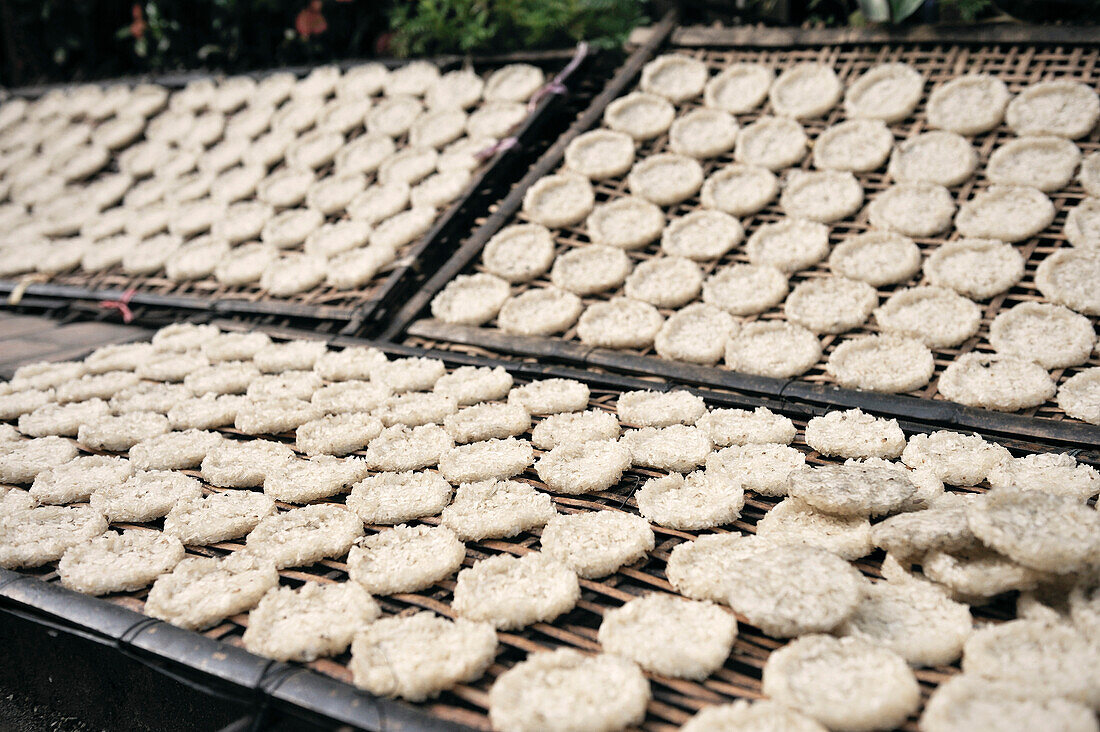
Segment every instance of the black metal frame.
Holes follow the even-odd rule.
[[[393,341],[407,336],[480,347],[497,352],[660,377],[686,384],[737,390],[764,396],[777,396],[827,408],[857,407],[893,416],[1003,435],[1018,435],[1075,446],[1100,446],[1100,426],[1065,420],[1047,420],[960,405],[953,402],[854,390],[796,380],[757,376],[587,346],[579,342],[511,335],[475,327],[444,324],[425,316],[432,298],[454,278],[474,262],[488,242],[521,208],[525,191],[539,179],[557,169],[571,140],[599,123],[605,108],[639,76],[642,67],[667,41],[671,48],[730,47],[775,48],[876,43],[1012,43],[1100,45],[1100,28],[1008,26],[996,25],[961,28],[916,28],[907,30],[750,28],[663,28],[659,25],[635,36],[643,44],[590,106],[527,173],[521,181],[448,260],[391,318],[378,337]]]
[[[540,100],[514,133],[518,146],[497,151],[473,177],[463,192],[435,221],[432,226],[407,252],[398,266],[388,273],[369,302],[353,307],[310,305],[274,300],[253,301],[230,298],[219,299],[190,295],[164,295],[140,292],[131,293],[127,301],[133,304],[175,310],[205,311],[220,315],[273,315],[345,322],[349,332],[359,331],[364,324],[375,321],[386,312],[386,307],[407,292],[413,278],[447,255],[439,250],[443,240],[461,234],[471,226],[476,215],[501,195],[511,176],[519,150],[537,140],[544,124],[561,101],[560,94],[549,94]],[[10,304],[16,304],[26,295],[63,300],[118,300],[124,296],[123,289],[101,289],[7,279],[0,281],[0,294],[8,296]],[[561,50],[468,58],[448,56],[431,59],[444,70],[469,62],[477,68],[515,62],[525,62],[564,67],[574,50]],[[191,80],[211,77],[209,73],[186,73],[116,80],[110,83],[153,81],[172,88],[180,88]],[[35,97],[68,84],[12,89],[13,96]],[[289,71],[301,77],[314,67],[293,67],[246,74],[258,79],[277,72]],[[402,60],[387,59],[380,61],[391,68],[402,65]],[[354,61],[337,64],[344,70],[365,61]]]

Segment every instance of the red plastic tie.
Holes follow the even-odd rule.
[[[130,301],[136,292],[135,288],[129,288],[116,300],[105,300],[99,302],[99,307],[103,309],[117,309],[121,314],[123,322],[127,324],[133,320],[133,314],[129,306]]]

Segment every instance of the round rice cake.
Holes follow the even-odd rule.
[[[697,538],[674,546],[667,562],[665,573],[671,585],[676,591],[689,598],[726,603],[725,577],[744,559],[771,547],[755,537],[734,532],[726,533],[702,534]]]
[[[1017,620],[987,627],[975,632],[965,644],[962,664],[965,675],[991,678],[1011,683],[1036,698],[1066,698],[1095,708],[1100,692],[1096,672],[1099,660],[1093,642],[1069,623]]]
[[[704,174],[702,167],[695,159],[674,153],[660,153],[645,158],[635,163],[631,169],[627,179],[628,186],[632,194],[661,206],[670,206],[683,202],[698,193],[703,184]]]
[[[497,317],[497,324],[500,329],[510,333],[529,336],[545,336],[563,332],[575,323],[584,309],[581,299],[576,295],[556,287],[551,286],[533,288],[510,298],[504,302]]]
[[[984,604],[991,598],[1009,591],[1026,591],[1036,587],[1044,575],[983,547],[972,546],[955,552],[935,551],[925,555],[921,562],[922,571],[928,578],[949,589],[954,599],[974,605]]]
[[[926,113],[930,127],[951,131],[963,135],[974,135],[986,132],[998,126],[1002,122],[1010,95],[1004,82],[992,74],[972,73],[955,77],[937,86],[929,95]]]
[[[784,300],[788,293],[788,280],[783,271],[769,264],[732,264],[718,269],[703,282],[702,297],[704,302],[719,308],[733,315],[753,315],[770,309]]]
[[[963,550],[973,545],[975,538],[969,528],[965,509],[969,501],[975,500],[975,494],[964,494],[948,493],[933,501],[928,509],[898,514],[876,524],[871,530],[871,538],[875,546],[882,548],[891,556],[903,561],[919,561],[924,555],[936,552],[954,552]]]
[[[624,297],[616,297],[607,302],[597,302],[588,306],[580,317],[577,327],[577,337],[585,344],[598,347],[619,349],[646,348],[651,345],[664,320],[656,308],[648,303]]]
[[[298,426],[321,416],[320,411],[315,406],[304,400],[292,399],[267,399],[251,400],[241,406],[234,421],[235,428],[242,433],[248,435],[280,434],[295,430]]]
[[[837,635],[856,637],[897,653],[913,666],[944,666],[955,662],[962,653],[963,645],[972,632],[973,620],[967,605],[953,601],[940,589],[930,583],[919,581],[906,582],[880,582],[872,584],[866,589],[864,598],[852,616],[837,629]]]
[[[943,371],[938,382],[939,393],[945,398],[965,405],[1010,412],[1041,405],[1056,394],[1056,384],[1044,368],[1028,358],[972,352],[960,356]]]
[[[805,456],[798,450],[783,444],[765,443],[751,443],[742,445],[732,445],[707,456],[706,465],[708,473],[725,476],[740,483],[744,489],[753,491],[761,495],[776,497],[786,495],[791,474],[805,465]]]
[[[411,96],[405,95],[398,95],[379,100],[366,115],[365,124],[368,133],[385,136],[395,139],[407,134],[411,126],[424,111],[423,106],[419,100]]]
[[[18,420],[19,432],[30,437],[41,437],[52,435],[75,437],[83,423],[92,422],[111,414],[106,402],[101,399],[94,398],[90,400],[65,404],[47,403],[31,412],[20,415]]]
[[[453,502],[442,510],[442,524],[454,532],[463,541],[478,541],[490,538],[505,538],[543,527],[557,512],[549,496],[536,490],[529,484],[511,480],[488,479],[477,482],[463,482],[456,490]]]
[[[354,197],[347,207],[347,213],[351,219],[374,225],[389,219],[401,212],[409,205],[411,196],[411,187],[406,181],[392,181],[387,183],[375,183]]]
[[[876,119],[891,123],[898,122],[909,116],[917,106],[923,93],[924,79],[918,71],[907,63],[883,63],[875,66],[862,74],[847,90],[844,101],[844,108],[848,117]]]
[[[298,253],[284,254],[266,266],[260,278],[259,287],[275,297],[288,297],[312,289],[324,281],[326,274],[326,261],[323,257]]]
[[[850,119],[827,128],[817,136],[813,146],[813,164],[817,169],[858,172],[868,172],[879,169],[889,157],[894,146],[894,136],[883,121],[875,119]]]
[[[74,378],[58,385],[53,392],[45,392],[62,404],[87,401],[93,399],[111,399],[117,394],[128,388],[137,386],[140,378],[147,378],[147,375],[166,375],[174,377],[166,380],[183,380],[174,378],[179,372],[171,367],[144,369],[143,366],[152,362],[160,366],[163,362],[159,356],[154,360],[139,362],[136,368],[144,373],[138,374],[128,371],[114,371],[98,374],[87,374],[78,378]],[[179,359],[189,368],[197,368],[207,365],[205,358],[196,355]],[[28,389],[27,397],[39,397]],[[20,384],[17,376],[15,384]],[[12,397],[20,392],[15,392]]]
[[[673,220],[661,235],[661,248],[668,255],[702,261],[716,259],[724,255],[742,241],[745,232],[738,220],[729,214],[714,210],[703,210],[693,212],[685,216]]]
[[[132,592],[146,587],[162,574],[170,572],[185,556],[184,546],[174,537],[155,531],[132,529],[120,533],[108,532],[87,542],[69,548],[58,562],[58,573],[62,585],[68,589],[91,595],[101,595],[119,592]]]
[[[817,333],[835,334],[856,328],[864,323],[877,303],[878,295],[874,288],[866,283],[841,277],[819,277],[805,280],[797,285],[789,294],[784,305],[784,311],[788,321]]]
[[[1071,417],[1095,424],[1100,424],[1100,368],[1090,368],[1077,373],[1062,383],[1058,390],[1057,397],[1057,405]]]
[[[1045,258],[1039,265],[1035,274],[1035,287],[1050,301],[1067,307],[1085,315],[1100,315],[1100,295],[1094,286],[1100,273],[1100,250],[1094,251],[1075,248],[1060,248]]]
[[[744,505],[744,492],[739,480],[726,472],[706,471],[696,471],[685,476],[677,473],[650,479],[638,490],[635,496],[639,510],[643,516],[653,523],[679,530],[698,530],[732,523],[737,520]]]
[[[259,370],[251,363],[238,361],[213,364],[199,369],[187,375],[184,380],[184,386],[195,396],[201,397],[206,394],[241,394],[246,391],[251,381],[260,376]]]
[[[90,497],[91,506],[103,514],[111,523],[130,522],[144,522],[163,518],[182,499],[199,499],[202,494],[202,485],[196,479],[178,472],[163,470],[139,471],[122,482],[113,482],[99,487]]]
[[[253,361],[262,373],[278,373],[290,370],[311,370],[319,358],[327,352],[327,345],[322,341],[298,340],[272,344],[260,349],[253,357]]]
[[[609,732],[640,724],[646,715],[646,706],[650,698],[649,682],[633,662],[609,654],[585,655],[571,649],[562,648],[554,651],[533,654],[498,677],[489,694],[489,713],[493,728],[506,732],[533,732],[546,729],[547,720],[554,720],[555,729]]]
[[[56,397],[53,389],[45,390],[27,389],[0,395],[0,418],[7,419],[16,419],[36,411],[48,405]]]
[[[987,442],[976,434],[968,435],[956,432],[942,430],[929,434],[912,435],[901,457],[902,462],[914,469],[930,468],[943,483],[959,486],[974,486],[985,480],[991,470],[1002,461],[1011,457],[1010,453],[999,444]]]
[[[572,609],[581,596],[577,575],[565,565],[539,552],[531,552],[522,556],[498,555],[475,562],[473,566],[459,572],[453,593],[452,608],[461,617],[471,620],[488,622],[499,630],[517,630],[537,622],[549,622]]]
[[[743,555],[726,576],[727,603],[753,625],[774,637],[793,637],[809,633],[829,631],[851,616],[861,599],[866,581],[852,566],[832,553],[800,545],[778,545]]]
[[[410,428],[404,425],[396,425],[383,429],[379,436],[370,441],[364,458],[371,470],[400,472],[414,470],[435,465],[439,462],[441,456],[454,447],[453,441],[442,427],[434,424],[428,424]]]
[[[435,393],[454,398],[459,406],[465,406],[504,399],[512,387],[514,378],[502,367],[482,367],[464,366],[456,369],[440,377],[433,388]]]
[[[535,453],[527,440],[510,437],[506,439],[491,439],[468,445],[459,445],[444,452],[439,458],[439,469],[445,479],[452,483],[465,483],[510,478],[528,469],[535,460]]]
[[[1094,197],[1100,197],[1100,153],[1094,152],[1087,155],[1082,159],[1078,176],[1078,180],[1087,195]]]
[[[1093,129],[1100,118],[1100,101],[1095,90],[1081,82],[1069,80],[1049,80],[1030,85],[1009,102],[1005,116],[1005,123],[1019,135],[1052,135],[1072,139],[1083,137]]]
[[[869,222],[873,227],[896,232],[913,237],[929,237],[948,229],[956,212],[956,207],[950,192],[942,186],[930,183],[904,183],[891,186],[875,197],[867,207]]]
[[[486,272],[467,275],[460,275],[450,282],[431,301],[432,316],[446,323],[476,326],[484,325],[496,317],[512,292],[507,281]]]
[[[739,163],[766,168],[772,172],[796,165],[806,155],[809,140],[801,125],[795,120],[784,117],[763,116],[740,130],[735,147],[734,156]]]
[[[421,238],[431,227],[436,218],[436,211],[433,207],[420,205],[400,212],[378,223],[371,233],[368,241],[372,247],[388,249],[395,251]]]
[[[149,593],[143,610],[147,615],[164,620],[179,627],[192,630],[205,629],[232,615],[248,610],[257,604],[266,592],[278,585],[278,574],[272,562],[245,552],[235,552],[225,557],[186,557],[171,572],[158,578]]]
[[[823,64],[811,62],[797,63],[783,71],[771,86],[768,94],[772,109],[778,115],[797,119],[823,116],[840,101],[843,91],[843,85],[832,68]]]
[[[392,395],[393,391],[389,386],[377,382],[350,380],[328,384],[315,390],[309,398],[312,404],[327,414],[369,413],[385,405]]]
[[[249,533],[261,520],[275,512],[275,504],[271,498],[261,493],[244,490],[233,490],[212,494],[203,498],[187,497],[179,499],[165,517],[164,526],[165,533],[175,536],[188,546],[201,546],[239,538]]]
[[[848,462],[842,465],[829,464],[795,471],[790,475],[789,494],[826,513],[842,516],[880,516],[895,513],[905,509],[917,491],[917,487],[909,477],[909,471],[898,470],[891,466],[869,463]]]
[[[625,280],[624,292],[628,298],[664,308],[679,308],[694,300],[700,293],[703,281],[702,269],[690,259],[677,256],[664,256],[640,262]]]
[[[571,248],[556,257],[549,277],[554,285],[564,290],[583,296],[617,288],[622,285],[632,267],[632,262],[622,249],[612,246],[597,244],[591,244],[586,246]]]
[[[665,215],[657,205],[643,199],[632,196],[627,196],[596,205],[586,221],[585,226],[589,238],[593,243],[617,247],[627,250],[640,248],[661,237],[665,227]],[[552,242],[547,257],[552,258],[553,247]]]
[[[528,431],[531,425],[530,415],[520,405],[503,403],[483,403],[462,408],[445,417],[443,423],[445,428],[458,445],[495,438],[501,439],[520,435]]]
[[[557,174],[544,177],[528,189],[524,196],[523,209],[526,216],[536,223],[551,228],[561,228],[575,225],[584,220],[592,211],[595,204],[594,191],[586,178],[573,174]]]
[[[1051,224],[1055,214],[1054,207],[1049,198],[1037,189],[1021,186],[992,185],[962,205],[955,217],[955,228],[965,237],[993,239],[1009,242],[1016,242],[1031,238]]]
[[[920,708],[920,688],[913,672],[902,657],[893,651],[861,638],[835,638],[824,635],[814,635],[793,641],[770,655],[763,670],[763,692],[776,701],[799,711],[831,729],[868,730],[898,727]]]
[[[987,480],[992,488],[1008,488],[1016,486],[1070,498],[1085,502],[1100,492],[1100,473],[1090,465],[1080,464],[1069,453],[1035,453],[1016,458],[1006,458],[989,470]]]
[[[347,347],[337,351],[327,351],[319,355],[314,363],[313,370],[317,376],[326,381],[334,382],[370,379],[372,371],[378,364],[386,360],[385,354],[373,347]],[[318,384],[310,390],[316,390]]]
[[[932,130],[908,139],[898,144],[891,156],[888,173],[894,180],[903,183],[927,183],[949,187],[954,187],[969,179],[978,166],[978,155],[969,141],[956,133],[939,130]]]
[[[737,445],[772,443],[787,445],[795,438],[797,431],[792,421],[783,415],[777,414],[765,407],[758,407],[752,412],[740,409],[713,409],[696,421],[695,426],[705,431],[716,446],[723,447]]]
[[[410,391],[427,391],[432,389],[437,381],[446,373],[446,366],[441,360],[422,357],[406,357],[388,361],[384,358],[376,360],[370,367],[370,376],[371,380],[389,388],[396,394]]]
[[[949,348],[957,346],[976,334],[981,324],[982,311],[975,303],[949,289],[930,286],[921,286],[902,289],[892,294],[881,307],[875,308],[874,315],[879,328],[884,332],[917,340],[932,348]]]
[[[916,390],[926,385],[932,377],[934,369],[933,355],[927,346],[916,340],[889,334],[881,335],[861,336],[845,340],[836,347],[826,362],[826,372],[842,387],[890,393],[902,393]]]
[[[429,424],[439,424],[459,410],[453,398],[433,393],[411,392],[392,397],[381,407],[376,410],[374,415],[379,418],[384,426],[389,427],[399,424],[414,427]]]
[[[775,72],[768,67],[760,64],[742,62],[731,64],[707,82],[704,91],[704,102],[707,107],[723,110],[732,114],[743,114],[760,106],[767,97],[768,91],[775,78]]]
[[[865,458],[849,458],[845,460],[845,465],[857,468],[869,468],[876,471],[880,470],[893,471],[903,476],[912,482],[916,488],[911,498],[903,503],[899,510],[905,512],[922,511],[947,500],[943,483],[930,470],[924,469],[911,470],[903,464],[878,457],[869,457]]]
[[[82,544],[104,533],[107,529],[107,521],[99,511],[87,505],[71,506],[50,506],[28,507],[10,512],[0,520],[0,567],[8,569],[33,568],[59,559],[71,547]]]
[[[142,441],[134,445],[127,454],[134,469],[141,470],[179,470],[199,467],[206,454],[224,438],[216,432],[195,430],[169,432]]]
[[[1032,729],[1047,727],[1074,732],[1094,732],[1097,727],[1094,713],[1085,705],[1062,698],[1044,698],[1030,695],[1027,689],[1007,681],[1001,681],[967,674],[953,677],[938,686],[931,695],[920,718],[920,728],[929,732],[961,732],[965,730],[986,729],[990,730],[1011,728]]]
[[[846,560],[852,561],[870,554],[873,549],[870,524],[867,519],[853,516],[843,517],[820,512],[798,498],[786,498],[771,509],[758,521],[756,535],[768,543],[775,544],[808,546],[830,552]]]
[[[1068,211],[1063,231],[1066,237],[1073,246],[1093,251],[1100,250],[1100,198],[1086,198]]]
[[[620,435],[619,421],[613,413],[596,409],[583,412],[570,412],[550,415],[544,418],[533,428],[531,441],[537,449],[549,451],[561,445],[607,440],[617,440]]]
[[[682,115],[672,123],[669,133],[669,148],[676,153],[700,159],[715,157],[728,152],[734,148],[739,128],[736,121],[731,114],[721,110],[709,108],[696,108]]]
[[[528,115],[527,105],[517,102],[489,101],[484,103],[476,110],[469,115],[466,128],[467,133],[470,137],[500,139],[510,136],[516,132]]]
[[[736,163],[719,169],[710,175],[703,184],[700,200],[705,208],[717,210],[733,216],[745,216],[758,212],[775,198],[779,190],[778,179],[772,171],[765,167]]]
[[[713,446],[706,433],[694,427],[682,425],[672,425],[668,427],[648,427],[627,431],[618,441],[629,450],[634,465],[659,470],[665,470],[686,474],[704,463]]]
[[[500,100],[520,102],[526,102],[543,86],[545,79],[543,71],[535,65],[517,63],[505,66],[494,71],[485,82],[484,91],[484,97],[488,100]]]
[[[1074,143],[1063,138],[1048,136],[1027,136],[1005,142],[992,152],[986,165],[986,177],[994,184],[1017,186],[1030,186],[1044,192],[1053,192],[1065,187],[1072,179],[1081,160],[1081,152]]]
[[[668,317],[654,338],[654,348],[662,358],[709,365],[713,365],[722,359],[728,338],[739,329],[738,323],[727,312],[706,303],[693,303],[679,310]]]
[[[450,529],[444,526],[435,527],[423,525],[415,526],[397,525],[361,539],[349,550],[347,562],[349,578],[374,595],[390,595],[422,591],[449,577],[460,569],[466,554],[465,546]]]
[[[604,651],[634,661],[645,670],[668,677],[702,680],[722,666],[729,654],[737,634],[737,620],[727,611],[709,602],[692,600],[660,593],[652,593],[628,602],[621,607],[608,611],[601,622],[598,639]]]
[[[847,239],[833,248],[828,260],[829,268],[837,275],[865,282],[873,287],[899,283],[909,280],[920,270],[921,262],[920,250],[912,240],[895,232],[871,230]]]
[[[260,487],[268,471],[280,462],[288,460],[294,455],[288,446],[279,443],[263,440],[235,441],[225,440],[210,449],[201,464],[201,473],[204,480],[215,486],[239,488]]]
[[[645,92],[658,95],[676,103],[685,101],[701,94],[708,78],[708,74],[705,64],[698,60],[682,54],[664,54],[647,63],[642,70],[640,88]]]
[[[452,488],[438,472],[385,472],[372,475],[355,484],[346,500],[347,507],[355,512],[364,523],[374,525],[394,525],[438,514],[451,502]]]
[[[309,400],[315,392],[321,388],[321,377],[313,371],[286,371],[276,374],[270,374],[257,377],[249,384],[246,394],[248,398],[257,401],[261,400],[284,399]]]
[[[482,676],[496,655],[498,642],[492,625],[460,619],[453,621],[422,610],[412,615],[389,617],[370,623],[356,635],[351,647],[352,658],[348,665],[355,684],[373,694],[421,702],[460,683],[473,681]]]
[[[643,391],[622,392],[617,401],[617,409],[620,420],[629,425],[641,427],[665,427],[675,424],[694,424],[706,411],[706,405],[702,398],[683,390],[673,390],[665,392]]]
[[[263,242],[277,248],[284,249],[294,247],[304,242],[311,234],[322,226],[324,218],[321,213],[313,209],[292,208],[281,212],[268,220],[262,229],[260,237]]]
[[[658,95],[641,92],[633,92],[610,102],[604,112],[604,123],[613,130],[623,132],[637,140],[648,140],[659,136],[669,129],[675,117],[675,107],[666,99]]]
[[[790,732],[825,732],[825,728],[813,720],[781,704],[764,699],[751,702],[744,700],[738,700],[731,704],[721,704],[704,707],[681,728],[685,732],[755,732],[765,730],[786,730]]]
[[[78,430],[77,441],[81,446],[91,450],[125,451],[142,441],[168,432],[170,428],[167,417],[159,413],[147,412],[131,412],[120,416],[102,417],[93,423],[82,424]]]
[[[21,366],[16,370],[10,382],[14,390],[45,390],[55,387],[63,386],[68,381],[81,378],[85,372],[86,368],[81,362],[39,362]]]
[[[84,359],[83,363],[88,373],[99,374],[114,371],[120,371],[134,370],[138,361],[150,355],[153,351],[152,343],[140,342],[134,343],[108,344],[97,349]]]
[[[544,554],[566,565],[582,578],[593,579],[608,576],[624,566],[633,564],[645,558],[655,545],[654,533],[647,522],[641,517],[622,512],[603,510],[556,515],[542,528],[541,545]]]
[[[1000,354],[1034,360],[1046,369],[1057,369],[1083,364],[1089,357],[1096,342],[1096,335],[1089,319],[1061,306],[1032,302],[1022,302],[998,314],[990,324],[988,340],[995,350]]]
[[[367,476],[366,463],[358,459],[341,460],[329,455],[319,455],[306,460],[295,459],[280,462],[268,470],[263,481],[263,492],[274,500],[290,503],[305,503],[329,497],[346,491],[350,485]]]
[[[763,224],[749,237],[745,249],[751,263],[757,265],[771,265],[784,272],[789,273],[808,268],[825,258],[829,253],[828,227],[817,222],[789,218],[776,222]]]
[[[297,588],[279,587],[269,590],[249,614],[248,625],[241,640],[249,652],[281,661],[311,662],[319,658],[343,653],[356,635],[370,625],[381,613],[381,609],[365,590],[353,582],[325,583],[309,581]]]
[[[850,172],[831,170],[805,171],[797,170],[789,174],[780,199],[780,206],[788,216],[807,220],[827,223],[848,217],[858,211],[863,202],[863,190],[860,184]]]
[[[555,244],[551,231],[538,224],[519,224],[506,227],[491,238],[482,252],[481,261],[487,271],[508,282],[517,283],[530,281],[545,273],[554,261]]]
[[[464,135],[467,121],[467,114],[459,108],[448,108],[439,110],[430,110],[417,117],[410,126],[408,133],[408,141],[411,146],[418,147],[441,148]]]
[[[1054,495],[1022,486],[1018,488],[996,488],[967,507],[967,518],[972,531],[985,545],[1027,567],[1040,571],[1066,573],[1082,571],[1100,550],[1100,514],[1071,497]]]
[[[509,393],[508,398],[509,403],[517,403],[524,407],[530,414],[546,415],[569,412],[577,412],[587,407],[590,395],[590,389],[585,383],[569,379],[555,378],[535,381],[522,386],[513,388]]]
[[[572,172],[593,180],[601,180],[618,177],[627,173],[633,165],[635,157],[635,142],[627,133],[603,129],[597,129],[579,135],[570,142],[564,153],[564,165]]]
[[[422,147],[409,147],[402,149],[390,156],[380,164],[376,173],[378,181],[383,185],[400,182],[413,186],[431,174],[435,171],[439,153],[434,148]]]
[[[631,466],[631,455],[627,449],[613,440],[591,441],[569,442],[553,448],[539,458],[534,467],[537,474],[551,491],[569,495],[580,495],[609,489],[620,482],[623,472]]]
[[[961,239],[944,243],[931,252],[924,264],[924,273],[932,285],[949,288],[975,300],[984,300],[1006,291],[1017,284],[1024,275],[1024,257],[1010,244],[990,239]]]
[[[761,320],[744,325],[730,340],[726,347],[725,360],[727,367],[733,371],[783,379],[790,378],[806,372],[816,364],[822,355],[821,345],[816,335],[803,327],[779,320]]]
[[[822,416],[811,418],[805,427],[805,438],[807,445],[823,455],[847,458],[865,458],[869,457],[896,458],[900,456],[906,444],[906,439],[896,420],[876,417],[858,409],[830,412]]]

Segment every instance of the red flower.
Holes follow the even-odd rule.
[[[308,39],[312,36],[324,33],[327,29],[327,22],[322,13],[322,0],[312,0],[300,11],[296,18],[295,27],[299,35],[304,39]]]
[[[132,22],[130,25],[130,33],[136,39],[141,39],[144,35],[147,25],[143,13],[142,7],[140,3],[135,3],[132,7]]]

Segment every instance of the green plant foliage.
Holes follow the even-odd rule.
[[[621,44],[632,28],[646,20],[643,14],[645,3],[641,0],[414,0],[396,5],[390,15],[390,25],[395,31],[389,47],[398,55],[418,55],[438,53],[501,52],[561,45],[587,40],[597,46],[615,46]]]

